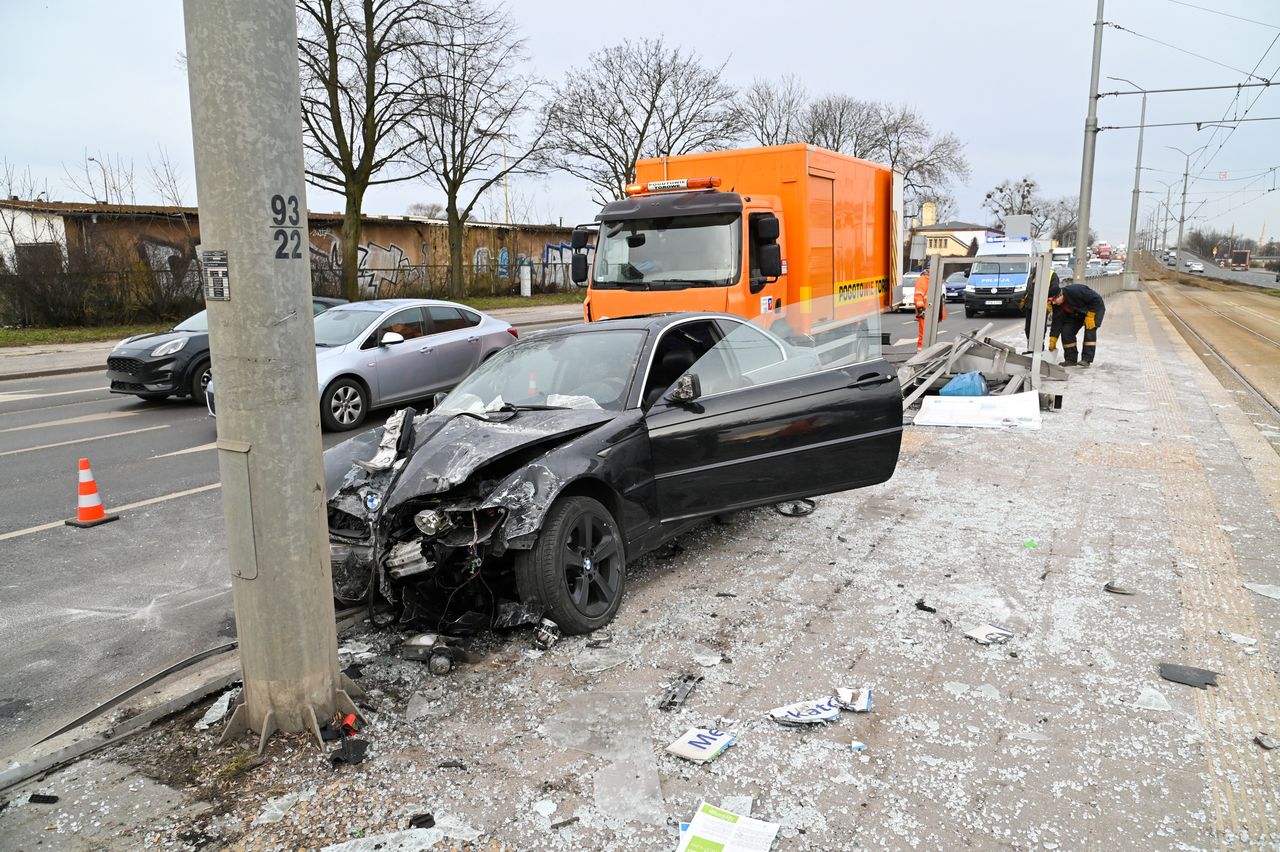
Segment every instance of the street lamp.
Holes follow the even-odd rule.
[[[1185,158],[1178,235],[1176,254],[1176,269],[1182,270],[1183,236],[1185,220],[1186,197],[1189,171],[1189,162],[1191,156],[1198,153],[1208,147],[1208,142],[1189,153],[1173,146],[1163,146],[1183,154]]]
[[[107,173],[104,164],[95,157],[89,156],[87,160],[98,164],[102,172],[104,184],[104,200],[100,203],[109,204],[109,197]],[[90,182],[90,187],[92,190],[92,186]]]
[[[1125,260],[1125,286],[1137,289],[1137,282],[1133,278],[1135,248],[1140,186],[1147,92],[1135,83],[1125,78],[1108,76],[1107,79],[1129,84],[1136,90],[1142,92],[1141,109],[1133,190],[1132,194],[1130,218]]]

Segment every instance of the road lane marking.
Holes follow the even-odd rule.
[[[134,416],[139,412],[127,411],[113,411],[62,419],[63,420],[50,421],[21,426],[0,429],[0,433],[5,433],[35,429],[49,428],[60,426],[94,422],[111,419]]]
[[[150,457],[149,460],[164,458],[204,451],[216,448],[216,442],[212,442],[206,444]]]
[[[49,393],[42,393],[37,389],[25,391],[7,392],[0,392],[0,403],[21,401],[33,399],[39,399],[78,394],[105,392],[105,388],[96,387],[84,389]]]
[[[110,507],[113,513],[123,512],[156,504],[221,488],[221,482],[151,498],[120,506]],[[65,520],[55,521],[23,529],[0,534],[0,541],[3,541],[55,528],[65,526]]]
[[[129,435],[169,428],[169,424],[147,427],[109,434],[76,439],[0,452],[0,457],[52,448]]]

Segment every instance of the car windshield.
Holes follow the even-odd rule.
[[[725,213],[627,220],[603,223],[597,248],[593,286],[602,289],[634,288],[639,289],[673,289],[694,286],[726,286],[738,281],[741,267],[741,216],[737,213]]]
[[[316,345],[323,347],[341,346],[351,342],[381,316],[381,312],[369,310],[328,310],[315,317],[314,322]]]
[[[1025,275],[1028,271],[1028,265],[1024,262],[976,262],[973,267],[973,273],[978,274],[1020,274]]]
[[[511,405],[524,406],[620,410],[624,407],[645,335],[644,331],[619,329],[528,338],[498,352],[458,385],[437,408],[437,413],[466,412],[478,414]]]
[[[198,313],[186,319],[174,327],[174,331],[199,332],[207,332],[209,329],[208,323],[207,310],[203,310]]]

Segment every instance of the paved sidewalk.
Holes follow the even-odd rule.
[[[0,380],[30,378],[80,372],[105,371],[107,357],[118,341],[105,341],[92,343],[7,347],[0,348]],[[487,311],[491,315],[520,327],[539,327],[582,320],[582,305],[550,305],[525,308],[515,308]]]
[[[250,739],[219,749],[216,734],[190,730],[204,708],[44,780],[7,793],[0,834],[19,848],[238,848],[315,848],[359,838],[388,850],[413,814],[432,812],[439,825],[485,849],[670,849],[699,802],[752,796],[755,816],[781,823],[778,850],[1012,848],[1247,849],[1280,846],[1280,755],[1253,742],[1259,732],[1280,733],[1280,602],[1243,588],[1243,583],[1280,584],[1280,458],[1258,431],[1263,417],[1223,389],[1142,292],[1110,296],[1097,365],[1071,374],[1062,411],[1047,414],[1041,432],[908,427],[898,473],[883,486],[820,498],[814,515],[790,520],[763,508],[685,536],[681,555],[632,565],[627,596],[605,649],[569,638],[535,658],[527,630],[494,639],[484,660],[440,678],[384,654],[398,633],[361,633],[383,655],[366,665],[361,683],[370,695],[369,756],[361,766],[336,768],[299,738],[274,738],[265,761],[252,760]],[[781,727],[765,717],[772,707],[867,684],[875,688],[872,711],[809,730]],[[708,721],[737,735],[737,744],[707,766],[683,762],[662,750],[689,727]],[[1199,690],[1160,679],[1161,661],[1220,671],[1219,687]],[[681,710],[659,712],[656,699],[677,672],[706,675]],[[981,647],[963,633],[983,621],[1013,630],[1010,643]],[[279,820],[253,822],[270,799],[300,794]],[[54,806],[27,803],[33,790],[62,796]],[[1133,597],[1103,592],[1109,580],[1132,588]],[[1167,710],[1138,707],[1143,693]]]

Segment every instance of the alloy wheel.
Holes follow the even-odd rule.
[[[609,610],[621,588],[621,569],[618,539],[610,521],[590,511],[583,511],[567,528],[560,554],[570,599],[576,609],[586,617],[595,618]]]
[[[340,425],[350,425],[356,422],[361,415],[363,406],[360,393],[356,388],[349,386],[343,386],[336,389],[331,397],[330,408],[334,418]]]

